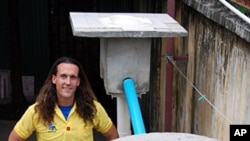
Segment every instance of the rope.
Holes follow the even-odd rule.
[[[231,123],[228,117],[223,114],[218,108],[207,99],[205,95],[200,92],[198,88],[194,86],[194,84],[186,77],[188,76],[185,76],[183,72],[177,67],[172,57],[171,57],[167,55],[166,54],[167,59],[171,62],[176,69],[187,81],[198,93],[200,96],[199,101],[204,101],[204,100],[211,106],[224,118],[229,122],[229,124]]]

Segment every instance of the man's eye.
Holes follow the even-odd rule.
[[[61,75],[62,80],[63,79],[67,78],[67,76],[65,75]]]
[[[76,80],[78,78],[75,76],[71,76],[71,80]]]

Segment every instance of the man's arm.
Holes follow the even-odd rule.
[[[110,129],[105,133],[103,133],[104,137],[109,141],[110,141],[119,137],[119,136],[116,128],[113,124]]]
[[[9,141],[24,141],[26,140],[22,138],[16,133],[17,132],[13,129],[10,134],[8,140]]]

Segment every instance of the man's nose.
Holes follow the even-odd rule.
[[[68,76],[65,80],[66,83],[69,84],[70,84],[71,80],[70,76],[69,78]]]

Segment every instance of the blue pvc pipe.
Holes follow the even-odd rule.
[[[126,97],[126,99],[128,106],[130,116],[134,133],[135,134],[141,134],[146,133],[145,130],[144,123],[143,121],[141,112],[137,96],[133,79],[129,78],[128,78],[123,81],[123,85]]]

